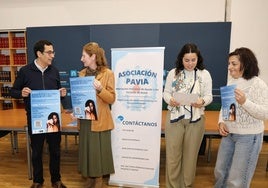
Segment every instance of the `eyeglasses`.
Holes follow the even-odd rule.
[[[47,53],[49,55],[55,55],[55,51],[45,51],[42,53]]]

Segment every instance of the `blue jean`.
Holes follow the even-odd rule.
[[[254,173],[258,159],[258,157],[262,147],[263,133],[257,134],[246,134],[248,135],[233,134],[229,133],[227,137],[223,137],[221,141],[219,149],[215,168],[214,172],[215,176],[215,188],[246,188],[250,187],[250,183]]]

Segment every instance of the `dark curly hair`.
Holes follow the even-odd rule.
[[[242,48],[238,48],[234,51],[229,54],[229,58],[232,56],[237,56],[241,64],[240,69],[241,73],[242,71],[243,73],[242,77],[247,80],[248,80],[254,77],[259,75],[259,71],[258,63],[257,59],[255,55],[250,49],[245,47],[240,47]]]

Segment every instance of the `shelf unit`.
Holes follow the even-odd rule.
[[[0,29],[0,89],[1,87],[0,96],[0,110],[10,109],[11,108],[19,108],[23,107],[23,101],[11,98],[9,94],[10,89],[15,80],[17,73],[21,67],[27,64],[27,59],[26,36],[26,30],[15,30],[1,31]]]

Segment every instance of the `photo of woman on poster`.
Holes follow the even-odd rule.
[[[229,115],[229,121],[235,121],[236,119],[236,107],[234,103],[233,102],[230,106]]]
[[[85,119],[93,120],[97,120],[97,114],[95,104],[93,100],[90,99],[86,101],[85,106]]]
[[[58,132],[60,129],[60,121],[58,113],[54,112],[51,112],[48,117],[47,126],[47,131],[48,133],[53,132]]]

